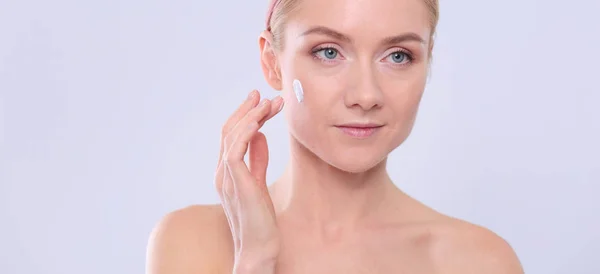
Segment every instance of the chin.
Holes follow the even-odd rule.
[[[350,173],[363,173],[368,171],[379,165],[383,161],[385,160],[388,154],[386,151],[381,151],[381,148],[371,148],[367,147],[357,148],[348,148],[338,147],[336,148],[330,148],[318,155],[321,159],[337,169]]]
[[[378,159],[380,158],[374,159],[367,159],[362,157],[351,159],[352,158],[339,159],[335,159],[331,161],[327,161],[330,165],[342,171],[349,173],[357,174],[366,172],[372,169],[382,162],[386,158]]]

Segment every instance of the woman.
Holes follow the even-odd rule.
[[[508,244],[489,230],[441,214],[411,198],[396,187],[386,172],[387,155],[402,143],[411,131],[425,86],[438,16],[438,0],[386,0],[368,1],[346,0],[280,0],[272,2],[266,26],[259,39],[261,63],[265,78],[271,87],[281,92],[281,97],[260,102],[259,93],[254,90],[225,124],[215,182],[223,204],[188,207],[169,214],[156,227],[149,242],[147,271],[152,274],[193,273],[261,273],[459,273],[514,274],[523,272],[515,254]],[[291,140],[291,158],[284,175],[268,188],[265,180],[268,154],[265,136],[258,131],[263,123],[281,111],[284,104]],[[301,83],[304,97],[297,97],[292,87],[295,79]],[[244,164],[244,155],[249,154],[249,167]]]

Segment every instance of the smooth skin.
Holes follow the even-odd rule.
[[[272,34],[265,30],[259,38],[262,70],[269,85],[283,93],[272,100],[261,100],[259,93],[254,90],[224,124],[214,183],[222,204],[190,206],[170,213],[157,224],[148,242],[146,274],[234,273],[239,274],[308,273],[370,273],[521,274],[523,270],[515,253],[507,242],[488,229],[444,215],[422,204],[399,189],[388,176],[386,166],[388,154],[404,142],[412,129],[428,74],[430,51],[433,46],[429,33],[428,14],[422,0],[382,0],[372,1],[340,0],[302,0],[297,10],[288,18],[281,48],[275,48]],[[269,152],[265,136],[259,131],[263,124],[280,112],[285,102],[284,112],[290,129],[290,160],[284,174],[268,187],[266,179]],[[374,135],[362,140],[348,136],[339,127],[345,123],[375,123],[381,126]],[[292,90],[292,79],[301,79],[306,98],[299,104]],[[243,160],[247,154],[249,166]]]

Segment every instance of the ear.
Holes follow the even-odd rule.
[[[261,34],[259,38],[260,57],[261,65],[265,79],[272,88],[278,91],[282,90],[282,81],[281,77],[280,68],[276,54],[275,50],[272,45],[273,39],[271,32],[265,30]]]

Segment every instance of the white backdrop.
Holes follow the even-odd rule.
[[[145,1],[125,0],[67,1],[0,0],[0,157],[0,274],[143,273],[146,241],[153,226],[164,214],[186,205],[219,201],[212,184],[221,124],[253,87],[269,97],[276,95],[267,86],[260,71],[257,38],[263,24],[267,1]],[[554,1],[516,0],[493,1],[443,0],[432,74],[414,132],[407,142],[392,154],[389,164],[392,177],[403,190],[441,211],[488,227],[508,240],[521,258],[527,273],[600,274],[600,155],[600,67],[600,2],[595,0]],[[264,128],[271,148],[270,181],[281,173],[287,158],[287,130],[281,115]]]

